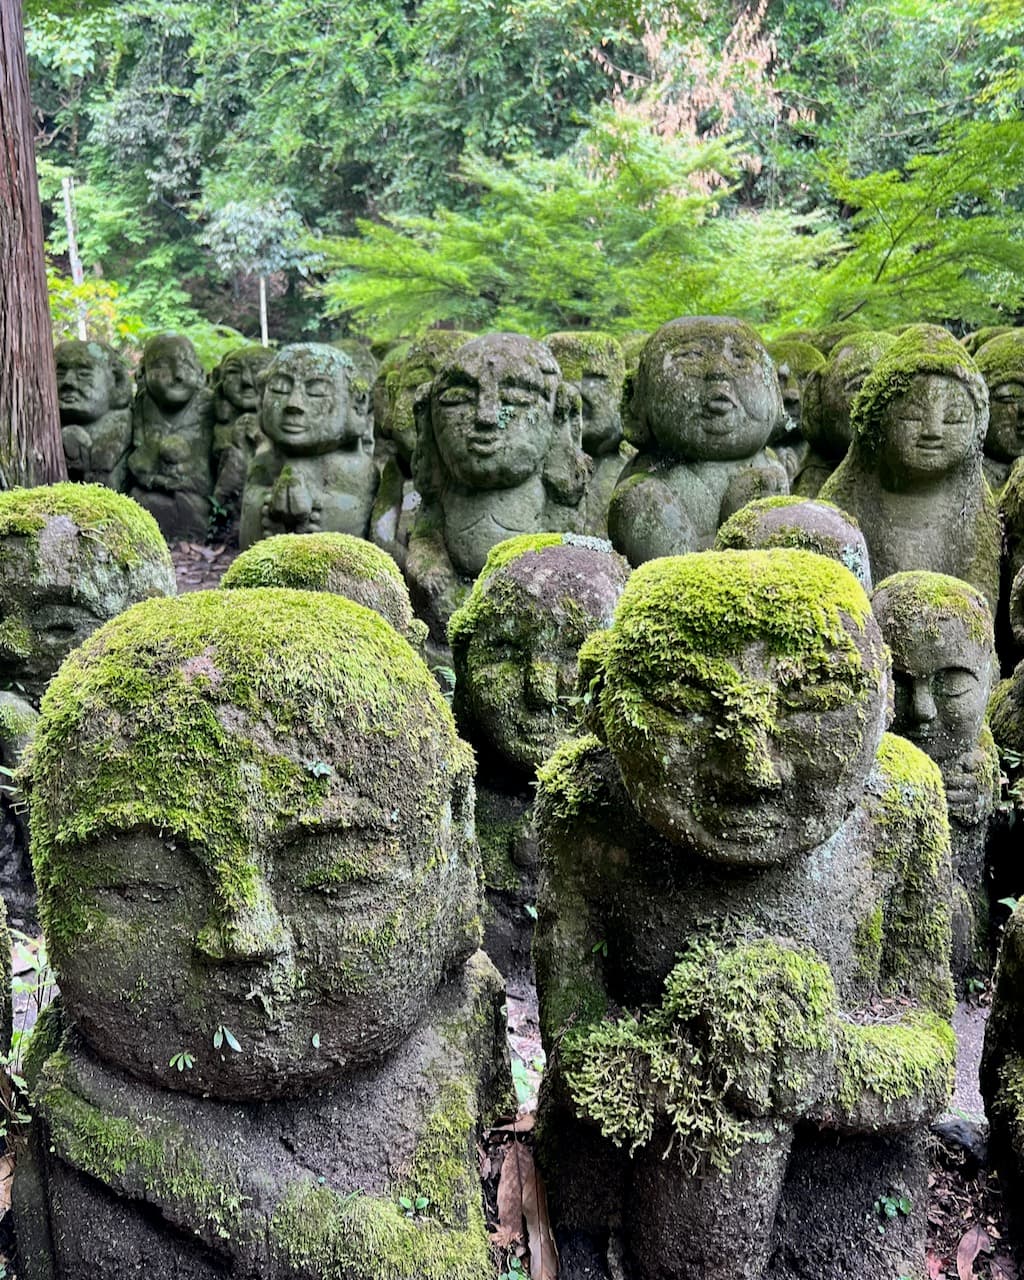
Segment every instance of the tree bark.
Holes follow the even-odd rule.
[[[48,303],[42,218],[38,194],[28,76],[20,0],[0,0],[0,488],[50,483],[67,478],[60,430],[51,322]]]

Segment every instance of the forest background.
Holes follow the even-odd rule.
[[[877,328],[921,319],[947,323],[960,331],[1024,318],[1024,6],[1017,0],[756,0],[748,4],[597,0],[130,0],[117,4],[26,4],[27,36],[56,336],[72,336],[84,308],[91,335],[128,346],[163,328],[189,332],[206,361],[259,332],[257,297],[263,279],[273,340],[409,337],[432,325],[543,332],[582,325],[628,334],[682,314],[721,313],[747,317],[767,336],[854,318]],[[83,283],[70,280],[63,186],[71,177]]]

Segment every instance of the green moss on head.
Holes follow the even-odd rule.
[[[378,801],[385,811],[392,809],[396,833],[421,829],[422,805],[444,807],[455,775],[469,768],[469,750],[457,739],[451,715],[426,667],[381,616],[338,596],[274,589],[200,593],[139,604],[103,627],[70,656],[45,696],[32,759],[32,844],[44,922],[56,958],[62,942],[90,927],[90,914],[79,897],[92,875],[79,856],[83,846],[101,835],[143,828],[182,838],[207,870],[216,901],[224,911],[258,907],[256,850],[274,828],[297,819],[317,825],[313,815],[344,801],[343,767],[358,775],[362,787],[384,787],[385,766],[403,769],[407,787]],[[327,772],[311,771],[310,761],[328,761]]]
[[[118,564],[127,568],[135,566],[144,558],[171,565],[169,552],[154,518],[130,498],[100,485],[90,484],[61,483],[29,489],[16,489],[0,492],[0,538],[17,537],[31,538],[41,532],[52,517],[62,516],[70,520],[79,528],[81,538],[97,543]]]
[[[897,573],[884,580],[876,589],[872,599],[873,606],[888,643],[903,652],[912,651],[916,637],[923,635],[938,639],[943,633],[944,625],[951,622],[957,625],[966,638],[989,649],[994,649],[994,629],[992,616],[984,596],[966,581],[946,575],[922,570]]]
[[[905,330],[883,354],[865,381],[852,406],[850,419],[855,448],[870,460],[876,457],[884,444],[886,412],[891,402],[909,392],[915,378],[921,375],[934,374],[956,379],[966,388],[982,426],[977,442],[977,450],[981,448],[987,417],[988,394],[985,382],[975,363],[960,343],[945,329],[932,325],[915,325]]]
[[[767,350],[778,367],[787,367],[791,375],[802,381],[808,375],[815,370],[825,368],[825,356],[815,347],[809,343],[794,339],[783,339],[767,343]]]
[[[1016,382],[1024,383],[1024,329],[1012,329],[986,341],[975,353],[975,363],[991,389],[1003,383]]]
[[[479,623],[483,611],[488,607],[485,586],[489,579],[506,565],[524,555],[538,552],[547,547],[561,545],[572,540],[572,536],[559,533],[539,533],[522,535],[502,541],[494,546],[489,552],[483,568],[478,576],[468,597],[453,614],[448,625],[449,643],[453,646],[466,642]],[[603,549],[610,549],[610,545],[597,539],[591,539]]]
[[[753,500],[721,525],[716,538],[716,549],[747,550],[777,548],[801,549],[836,560],[849,569],[866,588],[871,588],[867,547],[856,520],[831,503],[794,496],[778,496]]]
[[[620,388],[627,372],[621,343],[613,335],[599,331],[579,330],[575,331],[561,331],[545,335],[542,340],[556,357],[564,378],[577,383],[586,373],[605,377]]]

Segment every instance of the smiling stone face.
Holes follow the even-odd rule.
[[[1012,330],[985,343],[977,353],[975,359],[989,389],[989,426],[985,441],[985,451],[988,456],[1002,462],[1011,462],[1024,453],[1024,331]]]
[[[282,349],[267,369],[261,413],[262,430],[283,452],[300,456],[313,456],[326,453],[359,439],[359,432],[350,425],[349,391],[353,365],[345,354],[329,346],[318,344],[297,344]]]
[[[42,914],[70,1016],[97,1053],[158,1084],[230,1099],[295,1094],[381,1056],[406,1036],[450,964],[476,946],[477,896],[470,757],[426,667],[379,615],[333,595],[267,589],[201,593],[129,609],[77,652],[53,685],[39,729],[33,833]],[[188,1071],[176,1066],[183,1051],[193,1060]]]
[[[163,334],[151,339],[144,348],[141,368],[146,390],[156,406],[167,413],[175,413],[188,403],[205,384],[205,375],[191,342],[181,334]]]
[[[454,482],[468,489],[494,490],[514,488],[541,472],[552,440],[559,368],[553,356],[541,343],[516,334],[492,334],[467,342],[443,362],[431,388],[430,411],[434,435],[442,463]]]
[[[587,669],[587,650],[595,645],[603,668],[597,680],[600,725],[637,810],[658,832],[715,862],[751,866],[778,863],[811,851],[834,834],[861,794],[885,724],[888,671],[884,646],[862,588],[845,568],[807,551],[707,553],[652,562],[635,571],[621,602],[612,631],[587,643],[580,668]]]
[[[978,444],[978,421],[975,406],[965,386],[952,377],[938,374],[923,373],[914,377],[906,392],[890,401],[883,419],[884,442],[880,455],[881,464],[893,473],[911,480],[936,478],[956,470]]]
[[[55,350],[59,408],[62,425],[96,422],[112,409],[125,407],[129,401],[128,374],[124,364],[112,349],[101,343],[70,340],[58,344]]]
[[[729,319],[700,317],[674,320],[657,331],[642,351],[634,399],[660,451],[686,461],[727,461],[748,458],[762,449],[783,413],[782,396],[771,358],[755,332],[747,324]]]

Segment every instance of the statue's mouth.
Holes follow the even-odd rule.
[[[708,413],[714,416],[724,416],[730,414],[736,407],[736,402],[730,395],[719,393],[706,400],[705,408]]]
[[[489,456],[498,451],[502,444],[501,434],[497,432],[472,432],[465,437],[466,446],[469,451],[480,456]]]

